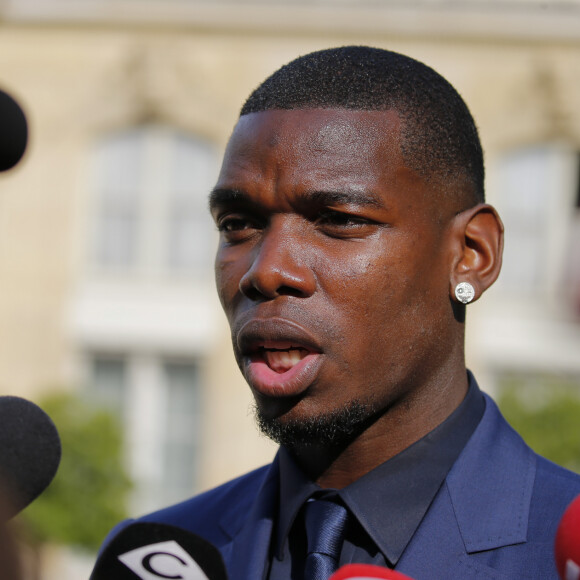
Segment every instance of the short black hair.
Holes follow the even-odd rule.
[[[347,46],[314,52],[300,57],[275,72],[254,90],[241,109],[240,116],[275,109],[294,109],[333,108],[360,110],[395,110],[403,122],[401,149],[406,164],[428,181],[434,181],[449,194],[459,193],[463,205],[467,207],[484,201],[484,169],[482,148],[474,120],[462,98],[450,83],[430,67],[410,57],[391,51],[363,46]]]

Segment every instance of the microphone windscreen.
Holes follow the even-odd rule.
[[[23,155],[27,146],[28,136],[28,127],[25,115],[18,103],[8,94],[0,90],[0,171],[5,171],[16,165]]]
[[[99,556],[89,580],[155,580],[171,578],[186,580],[228,580],[225,566],[219,550],[206,540],[181,528],[165,524],[149,522],[137,522],[127,526],[114,537]]]
[[[413,579],[399,572],[383,567],[367,564],[347,564],[336,571],[328,580],[371,580],[375,579],[396,580],[413,580]]]
[[[39,407],[28,400],[12,396],[0,396],[0,487],[3,502],[7,505],[6,512],[1,515],[8,519],[23,509],[47,488],[56,473],[61,457],[61,444],[57,429],[48,415]]]
[[[555,541],[555,557],[557,570],[559,575],[562,580],[580,580],[580,495],[573,500],[564,513],[557,529]]]

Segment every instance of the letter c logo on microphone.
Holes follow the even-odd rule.
[[[183,548],[175,540],[147,545],[118,556],[118,559],[142,580],[209,580],[199,566]]]

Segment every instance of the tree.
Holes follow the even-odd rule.
[[[538,375],[531,377],[511,377],[506,380],[501,392],[498,403],[505,417],[535,451],[556,463],[580,473],[580,385],[564,378]]]
[[[111,527],[126,517],[126,505],[131,485],[121,463],[122,441],[121,429],[115,418],[109,411],[89,406],[77,396],[70,394],[56,394],[38,403],[53,420],[60,434],[63,452],[60,466],[53,482],[21,515],[26,534],[32,543],[38,546],[47,542],[78,546],[96,550]]]

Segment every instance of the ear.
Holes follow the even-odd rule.
[[[487,204],[480,204],[460,213],[454,219],[453,230],[455,258],[450,278],[450,295],[453,301],[458,302],[455,296],[455,287],[462,282],[467,282],[471,284],[476,292],[473,300],[478,299],[486,289],[494,283],[500,272],[502,259],[504,226],[495,208]]]

